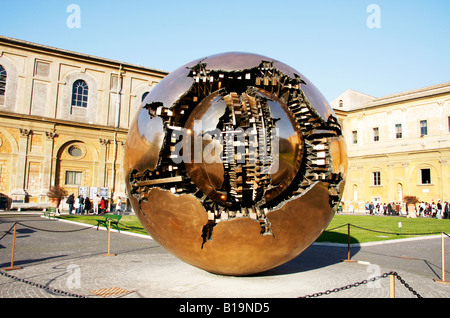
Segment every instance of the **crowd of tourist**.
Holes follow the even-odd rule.
[[[427,217],[441,219],[450,219],[450,202],[448,201],[441,202],[441,199],[436,202],[431,202],[431,203],[422,201],[417,204],[413,205],[406,205],[399,202],[380,203],[366,202],[365,206],[365,210],[367,214],[376,215],[380,215],[407,216],[411,216],[414,212],[414,216],[419,217]],[[412,211],[408,210],[412,208]]]
[[[120,196],[115,204],[112,200],[98,195],[91,200],[89,197],[85,197],[81,195],[75,198],[73,193],[67,198],[66,202],[69,207],[69,214],[72,214],[72,210],[76,214],[88,214],[90,213],[95,214],[99,214],[103,215],[104,213],[113,212],[122,212],[122,201]]]
[[[440,200],[439,199],[436,203],[432,202],[431,204],[427,202],[423,202],[423,201],[418,204],[418,216],[429,217],[435,217],[439,219],[450,219],[450,202],[446,201],[445,200],[442,204]]]

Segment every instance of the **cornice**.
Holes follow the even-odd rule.
[[[22,40],[12,38],[0,35],[0,44],[18,49],[27,49],[38,53],[42,53],[59,57],[64,57],[81,61],[81,62],[86,61],[92,63],[104,65],[111,67],[118,68],[120,67],[131,70],[148,74],[148,73],[152,73],[156,76],[164,77],[169,73],[166,71],[155,69],[133,64],[95,56],[86,54],[44,45]]]
[[[46,117],[37,116],[31,115],[27,115],[15,113],[0,111],[0,118],[7,118],[13,120],[17,120],[24,123],[27,122],[35,123],[39,125],[47,124],[55,127],[55,129],[58,125],[66,127],[72,127],[76,129],[82,128],[108,132],[117,132],[127,134],[129,129],[122,128],[118,128],[102,125],[91,124],[65,120]]]

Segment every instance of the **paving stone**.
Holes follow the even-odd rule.
[[[353,263],[342,262],[347,256],[347,247],[343,245],[314,244],[294,260],[274,269],[247,277],[230,277],[211,274],[182,262],[167,252],[149,237],[129,235],[125,232],[111,232],[111,252],[117,256],[103,256],[107,251],[107,231],[72,223],[27,216],[0,217],[0,237],[17,221],[27,226],[18,225],[14,265],[23,266],[21,270],[6,272],[17,280],[0,274],[0,298],[71,298],[77,295],[93,298],[101,298],[90,291],[108,288],[122,288],[130,293],[109,296],[113,298],[224,298],[228,299],[247,298],[295,298],[354,284],[394,270],[416,291],[425,298],[448,298],[450,294],[450,285],[436,283],[432,280],[441,278],[441,242],[440,237],[398,241],[394,243],[366,244],[352,247],[351,252]],[[320,296],[324,298],[389,298],[389,278],[382,278],[374,282]],[[0,242],[3,247],[0,254],[0,268],[10,266],[12,235],[6,235]],[[412,293],[396,279],[396,298],[416,298]],[[43,287],[32,286],[29,282],[40,283]],[[21,282],[16,279],[26,279],[28,282]],[[73,294],[68,296],[59,291]]]

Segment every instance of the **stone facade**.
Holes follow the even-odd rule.
[[[87,195],[108,189],[108,196],[114,199],[118,196],[125,197],[124,177],[122,170],[123,149],[129,126],[146,93],[150,91],[167,73],[162,71],[58,49],[0,36],[0,72],[3,68],[0,91],[0,193],[12,203],[27,202],[31,204],[48,203],[46,194],[51,186],[58,185],[76,195],[81,191],[87,191]],[[78,83],[84,83],[85,91],[80,91],[79,97],[85,100],[85,105],[74,101]]]
[[[431,203],[450,199],[450,83],[437,85],[387,96],[382,98],[376,98],[351,90],[347,91],[331,102],[343,126],[349,158],[349,170],[343,199],[344,209],[351,211],[364,209],[365,202],[401,202],[403,197],[407,195],[417,196],[419,200]]]
[[[128,128],[145,95],[165,76],[167,72],[54,48],[28,42],[0,36],[0,142],[0,196],[14,202],[27,202],[33,204],[48,204],[47,192],[52,185],[59,185],[71,193],[86,191],[88,195],[107,189],[109,197],[125,196],[124,176],[122,170],[122,159]],[[424,201],[450,200],[450,83],[437,85],[378,98],[349,89],[330,103],[342,123],[349,157],[349,170],[343,199],[344,209],[350,211],[363,210],[366,202],[387,202],[400,201],[406,195],[413,195]],[[87,87],[85,97],[87,101],[86,108],[73,103],[76,81],[82,81]],[[4,201],[0,200],[0,209],[4,208]]]

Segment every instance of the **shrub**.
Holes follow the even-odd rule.
[[[403,199],[403,201],[407,204],[416,204],[420,201],[419,200],[416,196],[405,196]]]
[[[57,202],[57,205],[58,207],[63,197],[67,196],[67,194],[68,194],[66,190],[58,185],[59,186],[54,186],[50,187],[49,191],[47,192],[47,196]]]

